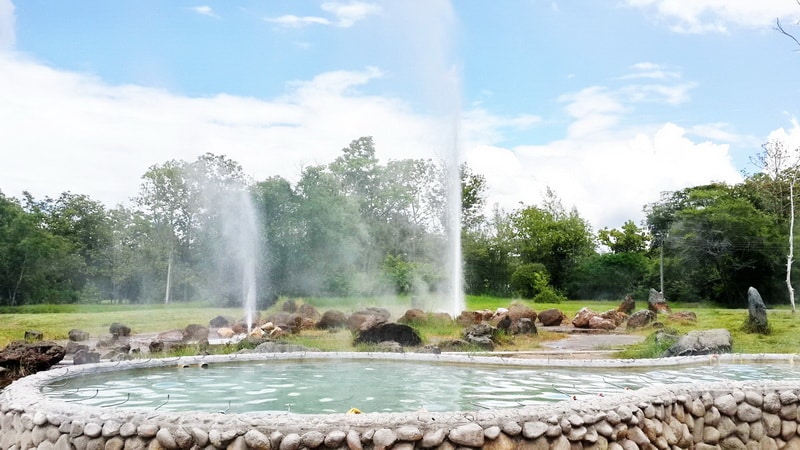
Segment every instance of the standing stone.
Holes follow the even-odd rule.
[[[769,332],[766,307],[758,291],[753,287],[749,287],[748,292],[748,310],[749,314],[743,326],[744,331],[751,333],[766,334]]]
[[[651,288],[649,292],[648,301],[648,309],[656,313],[671,313],[671,310],[667,304],[662,292],[659,292],[652,288]]]
[[[632,314],[635,308],[635,300],[631,295],[627,295],[618,307],[617,311],[628,315]]]

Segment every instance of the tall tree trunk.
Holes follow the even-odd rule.
[[[790,216],[789,239],[789,252],[787,257],[786,282],[791,307],[793,314],[795,311],[795,302],[794,289],[791,282],[791,274],[793,259],[793,233],[795,214],[794,206],[793,189],[795,179],[793,177],[789,185],[790,191]]]
[[[169,254],[168,263],[167,276],[166,283],[165,300],[165,304],[169,304],[170,302],[171,283],[172,279],[171,275],[173,262],[173,250],[171,249]]]

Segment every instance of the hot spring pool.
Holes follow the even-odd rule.
[[[349,358],[345,359],[314,359],[205,362],[201,360],[186,361],[155,368],[119,370],[73,377],[46,385],[42,390],[45,395],[62,401],[102,407],[155,409],[161,411],[196,411],[238,413],[269,412],[288,412],[310,414],[347,412],[352,407],[365,412],[453,411],[516,408],[521,406],[620,393],[627,389],[683,383],[761,380],[783,381],[800,378],[800,367],[785,363],[712,364],[672,367],[629,368],[625,369],[594,367],[519,367],[497,364],[470,364]]]

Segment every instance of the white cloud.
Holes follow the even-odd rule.
[[[266,21],[287,27],[298,28],[314,24],[329,25],[331,22],[327,19],[321,17],[307,16],[302,17],[293,15],[285,15],[278,17],[265,19]]]
[[[206,5],[202,5],[200,6],[192,7],[189,9],[198,14],[214,18],[219,18],[219,17],[214,11],[212,7]]]
[[[692,33],[727,32],[731,25],[755,28],[769,26],[774,23],[776,18],[787,19],[795,19],[800,18],[800,7],[796,2],[788,0],[635,0],[626,0],[628,5],[643,9],[653,14],[660,20],[666,22],[673,31],[685,33]]]
[[[322,4],[321,7],[323,10],[332,14],[336,17],[336,25],[342,27],[349,27],[371,15],[379,13],[381,9],[377,4],[355,1],[349,3],[327,2]]]
[[[730,161],[727,144],[692,141],[685,136],[685,129],[668,122],[655,129],[637,133],[631,129],[625,129],[592,141],[568,139],[532,146],[519,146],[511,149],[486,146],[474,146],[467,155],[467,162],[485,175],[492,190],[492,199],[507,210],[519,207],[519,201],[529,205],[540,204],[544,192],[549,186],[560,196],[566,208],[575,206],[583,217],[588,219],[595,229],[606,227],[619,227],[627,220],[641,221],[644,217],[641,207],[658,199],[660,193],[715,181],[734,183],[741,181],[741,176]]]
[[[223,95],[206,98],[191,98],[174,95],[166,91],[136,86],[112,86],[87,75],[55,70],[37,63],[3,55],[0,59],[0,139],[3,148],[2,189],[7,195],[18,196],[24,188],[38,197],[68,191],[87,194],[112,205],[126,200],[137,193],[140,178],[150,165],[173,159],[191,160],[206,152],[223,154],[241,163],[247,172],[257,180],[277,174],[294,180],[304,165],[329,163],[351,140],[368,135],[374,135],[380,158],[431,157],[436,154],[435,140],[437,124],[414,115],[402,101],[360,95],[357,86],[381,75],[375,68],[359,72],[338,72],[323,74],[310,81],[295,84],[285,96],[269,101]]]
[[[328,2],[322,4],[321,9],[334,17],[332,19],[316,16],[306,16],[286,15],[274,18],[267,18],[266,21],[278,24],[282,26],[298,28],[313,25],[330,25],[345,28],[351,27],[356,23],[370,16],[381,12],[382,9],[378,5],[371,3],[357,1],[353,1],[348,3]]]
[[[677,79],[682,76],[679,72],[667,70],[664,66],[658,64],[647,62],[638,63],[631,66],[632,72],[621,77],[619,79],[625,80],[632,79],[653,79],[662,80]]]
[[[688,101],[692,83],[679,83],[679,75],[674,77],[677,84],[631,84],[614,89],[603,86],[593,86],[559,97],[570,120],[564,138],[537,145],[521,145],[509,148],[477,144],[468,147],[467,162],[486,176],[494,200],[506,209],[519,207],[519,203],[539,204],[543,194],[549,186],[561,197],[566,208],[573,206],[597,228],[619,226],[629,219],[640,222],[644,217],[641,207],[658,199],[661,192],[717,181],[735,183],[741,180],[741,176],[732,163],[728,143],[740,143],[746,138],[737,135],[724,124],[706,124],[687,130],[672,123],[659,123],[635,127],[626,124],[626,116],[634,114],[640,102],[676,104]],[[644,71],[659,70],[657,65],[643,64],[636,69]],[[690,139],[687,135],[700,136],[701,140]]]
[[[9,50],[13,49],[15,45],[15,8],[11,0],[0,0],[0,51]]]
[[[126,201],[137,194],[141,176],[149,166],[173,159],[193,160],[205,152],[223,154],[236,161],[257,181],[276,174],[295,181],[304,165],[330,163],[352,139],[373,135],[380,159],[429,158],[440,160],[451,146],[452,116],[437,118],[419,114],[399,99],[365,95],[360,88],[384,75],[378,68],[322,73],[312,79],[289,84],[283,97],[265,100],[220,94],[205,98],[184,97],[161,90],[132,85],[114,86],[88,75],[57,70],[13,54],[0,54],[0,139],[3,151],[0,188],[7,195],[18,196],[24,188],[38,198],[67,191],[87,194],[110,205]],[[477,107],[462,114],[459,135],[466,162],[488,178],[491,202],[513,209],[520,201],[535,205],[548,185],[555,189],[568,207],[574,205],[595,227],[620,226],[624,220],[641,218],[641,205],[656,200],[659,192],[717,180],[736,182],[739,175],[729,160],[727,144],[690,140],[685,130],[671,123],[635,128],[620,125],[622,117],[635,109],[635,101],[622,89],[592,87],[561,97],[569,119],[568,132],[560,139],[538,145],[498,146],[507,131],[518,131],[541,125],[541,117],[527,115],[503,117]],[[697,136],[705,130],[699,128],[691,131]]]

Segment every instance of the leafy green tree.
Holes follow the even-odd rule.
[[[751,195],[738,186],[731,187],[724,184],[713,184],[685,189],[664,197],[661,202],[648,206],[648,224],[664,242],[666,281],[665,294],[669,298],[688,301],[707,300],[730,306],[743,306],[746,302],[746,294],[748,286],[754,286],[768,298],[775,294],[782,244],[780,227],[773,216],[759,209],[750,201]]]
[[[643,252],[647,249],[650,237],[632,221],[628,219],[620,229],[611,229],[605,228],[598,231],[598,240],[600,244],[609,248],[613,254]]]
[[[51,234],[64,238],[69,242],[71,250],[80,258],[80,266],[75,267],[75,272],[68,277],[76,290],[85,290],[84,297],[107,298],[110,286],[110,262],[107,257],[111,242],[111,226],[108,213],[101,202],[93,200],[87,196],[65,192],[55,199],[48,197],[39,202],[26,193],[26,207],[40,217],[43,225]]]
[[[568,293],[571,298],[618,300],[629,294],[639,294],[640,298],[647,295],[648,283],[655,267],[654,261],[643,252],[621,252],[619,253],[607,253],[594,255],[582,261],[573,273],[569,285]]]
[[[518,259],[514,253],[513,234],[513,229],[510,216],[495,206],[493,213],[492,220],[474,230],[466,230],[462,237],[462,252],[464,264],[464,273],[465,289],[468,294],[481,295],[512,296],[510,277],[518,264]]]
[[[70,241],[47,230],[41,214],[36,211],[26,211],[15,199],[7,198],[0,192],[0,302],[11,306],[30,303],[60,303],[77,301],[82,287],[73,282],[73,277],[81,271],[83,264]]]
[[[558,289],[566,289],[571,273],[583,259],[595,253],[595,242],[589,225],[574,209],[567,214],[559,204],[548,203],[546,209],[533,206],[524,207],[511,215],[515,252],[523,263],[541,263],[547,268],[553,286]]]

